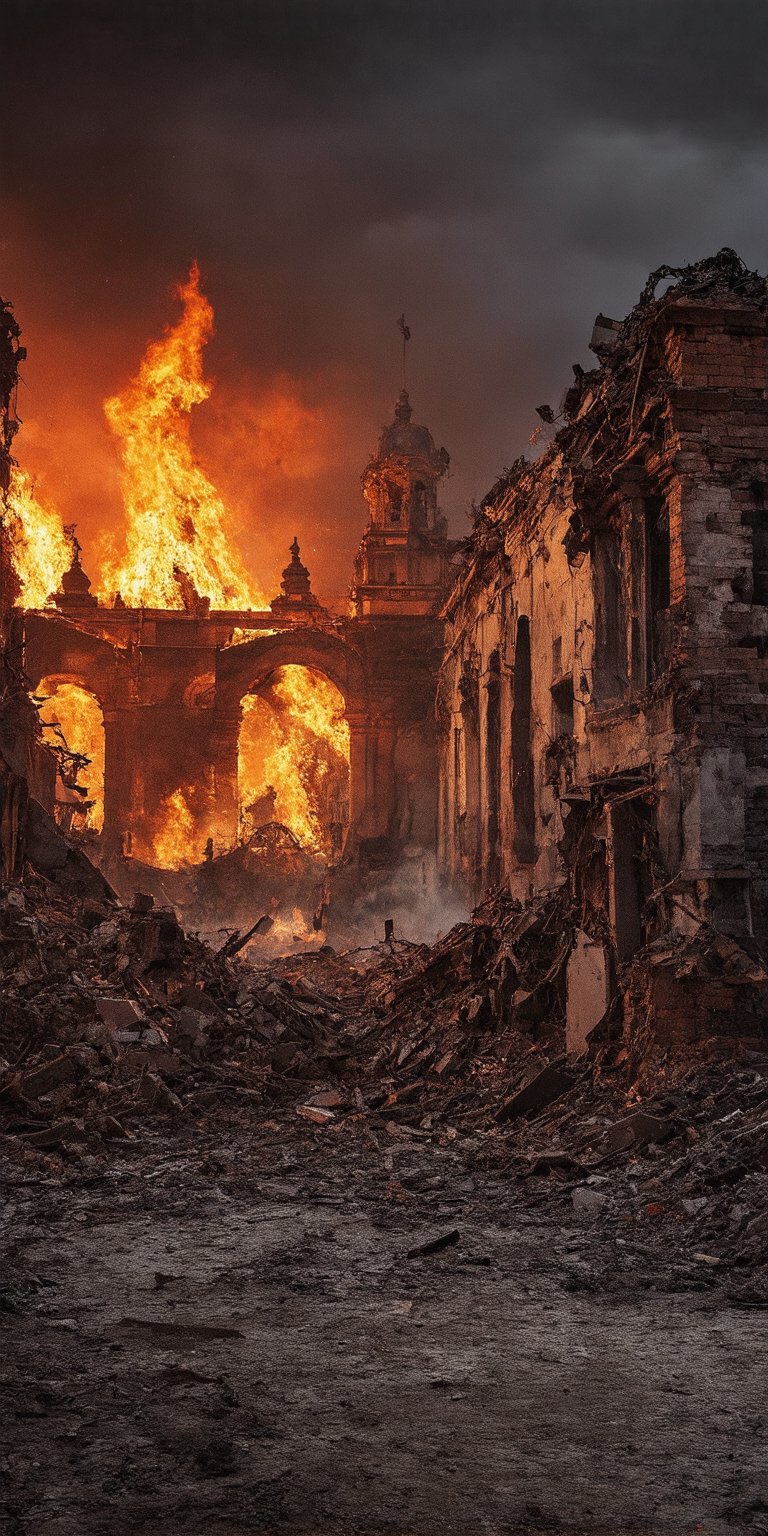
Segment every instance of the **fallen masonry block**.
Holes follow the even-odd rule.
[[[527,1084],[519,1090],[501,1105],[495,1116],[497,1123],[505,1123],[537,1112],[565,1094],[572,1088],[578,1074],[556,1063],[551,1063],[544,1068]]]
[[[158,1075],[152,1072],[146,1072],[140,1080],[136,1090],[138,1099],[151,1109],[174,1113],[182,1108],[181,1101]]]
[[[324,1108],[309,1104],[297,1105],[297,1114],[303,1118],[318,1124],[325,1125],[335,1118],[332,1108]]]
[[[135,1000],[128,998],[105,998],[95,998],[95,1006],[104,1023],[115,1029],[130,1029],[143,1022],[143,1013],[139,1005]]]
[[[19,1087],[23,1096],[28,1099],[35,1099],[47,1094],[58,1087],[74,1081],[78,1075],[77,1063],[69,1056],[61,1055],[32,1069],[21,1076]]]
[[[174,1078],[185,1075],[185,1066],[177,1052],[163,1047],[144,1047],[139,1045],[130,1047],[123,1055],[121,1066],[128,1073],[146,1070],[150,1072],[158,1072],[167,1077]]]
[[[611,1152],[618,1152],[654,1143],[660,1144],[668,1140],[674,1135],[676,1128],[674,1121],[645,1111],[637,1111],[617,1122],[608,1130],[606,1140]]]
[[[580,1186],[573,1190],[572,1199],[574,1211],[580,1214],[591,1215],[597,1215],[608,1203],[609,1198],[606,1194],[592,1188]]]
[[[336,1090],[328,1090],[315,1093],[307,1102],[307,1106],[326,1109],[332,1109],[341,1106],[344,1101],[343,1095]]]

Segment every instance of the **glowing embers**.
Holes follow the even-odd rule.
[[[231,542],[231,518],[220,496],[193,456],[189,436],[189,417],[192,407],[208,399],[211,387],[203,376],[202,351],[213,330],[213,310],[199,287],[199,273],[196,263],[178,293],[184,307],[180,321],[147,348],[137,377],[120,393],[104,403],[108,423],[120,443],[127,524],[125,556],[108,560],[102,573],[101,587],[119,593],[129,606],[187,608],[198,597],[209,600],[213,608],[254,610],[264,606]]]
[[[58,822],[67,830],[83,830],[102,831],[104,815],[104,770],[105,754],[103,716],[98,702],[94,696],[77,685],[44,680],[37,691],[37,697],[45,699],[39,711],[45,739],[56,751],[61,765],[56,794],[56,813]],[[72,763],[72,754],[89,760],[83,766]],[[75,783],[87,791],[84,796],[71,786]]]
[[[19,586],[19,603],[26,608],[42,608],[59,589],[62,576],[71,564],[73,549],[56,512],[39,499],[29,475],[17,466],[13,466],[10,483],[2,514],[12,564]]]
[[[277,670],[258,692],[245,697],[239,744],[238,782],[242,837],[246,841],[271,820],[285,824],[303,847],[332,859],[340,855],[349,818],[349,728],[344,716],[344,700],[330,680],[301,666],[288,665]]]

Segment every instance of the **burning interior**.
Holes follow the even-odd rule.
[[[348,865],[376,880],[404,856],[434,855],[436,839],[436,743],[433,698],[440,656],[438,611],[445,594],[452,550],[437,496],[449,459],[425,427],[415,425],[405,390],[362,479],[370,516],[357,559],[349,612],[333,613],[319,601],[295,537],[277,595],[268,601],[237,550],[236,518],[194,455],[190,434],[191,413],[211,394],[202,364],[214,317],[195,265],[178,291],[181,317],[147,348],[134,380],[104,403],[119,454],[125,514],[122,540],[105,537],[93,586],[73,527],[64,528],[21,469],[13,469],[8,522],[23,624],[25,664],[30,683],[46,701],[46,736],[70,755],[56,814],[89,848],[122,896],[144,889],[208,928],[228,922],[233,902],[245,921],[247,903],[269,902],[268,870],[281,910],[290,906],[292,930],[324,935],[332,906],[329,877]],[[243,891],[233,896],[232,869],[238,869]]]
[[[350,735],[343,696],[330,680],[304,667],[289,665],[277,669],[255,693],[249,693],[243,701],[243,716],[238,745],[238,789],[241,838],[247,842],[265,826],[276,822],[287,828],[302,847],[336,863],[343,851],[349,819],[349,765]]]
[[[37,690],[43,738],[53,749],[59,760],[56,791],[56,818],[62,829],[71,834],[101,833],[104,820],[104,725],[102,711],[96,698],[81,686],[70,681],[47,677],[40,682]]]

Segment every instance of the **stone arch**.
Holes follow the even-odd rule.
[[[182,703],[185,708],[196,710],[211,708],[215,705],[215,687],[216,679],[214,670],[208,670],[193,677],[186,686],[182,695]]]
[[[259,636],[238,645],[222,648],[216,654],[215,733],[215,787],[221,827],[233,841],[238,834],[240,815],[238,778],[239,740],[245,696],[259,693],[282,667],[299,666],[320,674],[336,687],[344,700],[345,714],[350,727],[349,824],[355,826],[368,803],[370,794],[366,733],[368,688],[366,672],[358,652],[336,634],[301,624],[268,636]]]
[[[368,690],[364,667],[358,653],[336,635],[302,626],[296,626],[275,635],[256,638],[240,645],[225,648],[217,653],[216,674],[216,704],[219,709],[238,709],[245,694],[257,691],[282,666],[297,665],[325,676],[341,693],[348,713],[366,709]]]
[[[94,696],[104,714],[111,710],[127,691],[130,669],[127,653],[107,640],[79,629],[65,620],[48,614],[27,613],[24,617],[24,636],[23,647],[25,675],[33,693],[43,678],[58,677]]]

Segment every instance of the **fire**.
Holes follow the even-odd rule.
[[[53,686],[45,681],[38,688],[41,695],[48,695],[40,713],[44,739],[55,747],[64,747],[70,752],[87,757],[89,763],[78,775],[78,779],[88,791],[84,802],[66,796],[67,803],[76,807],[72,820],[74,826],[84,826],[95,831],[102,831],[104,811],[104,773],[105,751],[103,719],[100,707],[94,696],[78,686],[64,683]],[[84,811],[84,820],[78,819]]]
[[[158,868],[177,869],[198,859],[200,853],[195,847],[194,829],[195,825],[193,813],[183,790],[179,788],[161,801],[157,816],[158,827],[152,843],[151,860]]]
[[[55,511],[40,500],[30,476],[18,466],[13,466],[2,518],[7,532],[12,563],[20,588],[19,603],[28,608],[43,608],[59,588],[62,576],[72,562],[72,546]]]
[[[148,347],[136,378],[121,392],[104,402],[107,421],[120,443],[123,490],[127,520],[125,556],[106,560],[100,583],[103,590],[118,591],[129,605],[181,609],[192,591],[209,600],[214,608],[251,609],[264,606],[230,540],[231,517],[222,499],[194,457],[190,442],[190,411],[209,397],[212,385],[203,376],[202,352],[213,331],[213,310],[200,288],[199,268],[193,263],[188,279],[176,290],[184,308],[179,322]]]
[[[249,807],[261,805],[261,819],[270,819],[267,793],[270,786],[275,792],[270,818],[285,824],[304,847],[320,854],[338,853],[348,817],[349,733],[342,696],[329,680],[298,665],[281,668],[268,691],[268,702],[257,694],[245,698],[239,750],[239,789],[246,833],[253,831],[258,824],[249,813]]]

